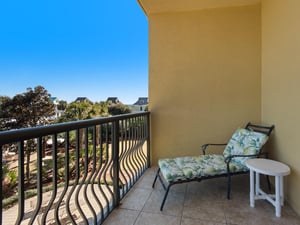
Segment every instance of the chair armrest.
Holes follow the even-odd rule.
[[[229,164],[232,159],[236,157],[257,157],[260,155],[258,154],[253,154],[251,155],[231,155],[226,157],[225,159],[225,163]]]
[[[201,149],[204,156],[206,153],[206,148],[209,146],[226,146],[227,144],[228,143],[222,144],[218,144],[208,143],[210,144],[205,144],[201,146]]]

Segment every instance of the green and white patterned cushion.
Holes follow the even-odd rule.
[[[169,158],[171,159],[165,158],[167,159],[160,159],[158,162],[161,172],[166,181],[169,182],[186,179],[181,169],[181,168],[178,167],[174,158]]]
[[[183,180],[226,174],[227,172],[227,165],[225,162],[225,158],[231,155],[251,155],[258,154],[262,146],[264,145],[268,138],[269,137],[265,134],[244,129],[240,128],[233,134],[224,151],[222,155],[211,154],[207,155],[198,156],[190,157],[184,157],[161,159],[158,162],[160,168],[163,176],[167,182],[174,182],[179,180]],[[245,161],[250,157],[237,157],[232,159],[229,165],[230,172],[235,172],[248,171],[248,169],[245,165]]]
[[[224,160],[225,160],[224,155],[209,154],[211,155],[206,155],[191,157],[181,157],[170,159],[159,159],[159,165],[160,169],[163,176],[167,182],[174,182],[180,180],[184,180],[211,176],[218,175],[227,174],[227,166]],[[230,171],[233,172],[244,171],[248,171],[247,167],[238,163],[232,162],[230,164]]]
[[[198,163],[200,164],[202,168],[201,175],[205,177],[210,176],[226,174],[227,172],[227,164],[225,163],[225,159],[223,155],[211,154],[207,154],[209,155],[204,155],[197,158]],[[233,172],[248,171],[248,167],[233,162],[229,164],[230,171]]]
[[[238,128],[232,136],[225,149],[223,153],[223,154],[225,158],[231,155],[253,155],[258,154],[263,145],[265,144],[268,139],[268,135],[262,133],[249,130],[241,128]],[[232,162],[239,164],[244,167],[246,160],[250,158],[248,157],[236,157],[232,159]]]

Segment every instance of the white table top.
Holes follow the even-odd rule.
[[[286,165],[280,162],[268,159],[256,158],[254,159],[249,159],[246,161],[246,165],[248,168],[253,170],[259,173],[272,176],[284,176],[290,174],[290,168]]]

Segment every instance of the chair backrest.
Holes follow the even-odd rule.
[[[258,155],[261,151],[262,148],[267,141],[269,136],[274,128],[274,126],[264,126],[256,125],[248,123],[245,128],[240,128],[235,131],[228,143],[223,153],[224,157],[235,155],[239,155],[240,157],[236,157],[232,158],[232,162],[238,163],[244,165],[246,160],[250,158],[248,156],[242,157],[242,155]]]
[[[253,131],[268,134],[266,135],[270,136],[275,126],[273,125],[269,126],[257,125],[253,124],[250,122],[249,121],[245,127],[245,129],[251,130]]]

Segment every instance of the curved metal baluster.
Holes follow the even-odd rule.
[[[41,222],[42,224],[46,224],[46,219],[49,212],[51,208],[52,207],[56,197],[57,193],[57,169],[58,171],[57,162],[57,134],[53,134],[52,137],[52,158],[52,164],[53,168],[52,172],[53,176],[52,180],[53,186],[52,196],[46,209],[45,213],[43,214]]]
[[[37,204],[32,216],[29,222],[29,225],[32,225],[38,214],[41,208],[42,201],[43,197],[42,188],[42,139],[43,138],[39,137],[37,139]]]
[[[143,168],[142,158],[140,156],[140,149],[142,142],[142,136],[141,138],[142,134],[142,121],[140,117],[136,118],[138,119],[137,134],[137,141],[135,149],[135,155],[136,161],[138,165],[138,177],[140,177],[142,173],[142,166]]]
[[[140,170],[141,176],[142,174],[146,168],[146,158],[144,153],[143,152],[143,146],[145,142],[143,139],[143,141],[141,140],[137,150],[138,157],[140,161],[141,165]]]
[[[80,179],[80,142],[80,131],[78,128],[76,131],[76,140],[77,138],[76,145],[76,162],[77,166],[76,177],[77,182],[75,183],[71,193],[70,192],[70,196],[72,195],[74,190],[79,182],[80,182],[80,184],[75,193],[75,203],[78,210],[85,224],[88,224],[88,221],[80,205],[79,200],[79,193],[84,183],[86,176],[86,169],[84,176],[81,181],[79,181]],[[85,165],[87,164],[87,161],[86,160]],[[86,153],[85,155],[87,155]]]
[[[139,145],[137,150],[138,158],[139,158],[141,167],[140,168],[140,176],[142,175],[144,170],[145,170],[146,160],[143,154],[143,146],[145,142],[144,128],[145,122],[143,115],[138,118],[140,119],[139,134]]]
[[[1,150],[0,159],[0,167],[1,165],[0,169],[1,168],[0,178],[1,182],[3,179],[2,174],[2,170],[3,166],[2,168],[3,164],[2,166],[3,158],[3,154],[2,154],[4,150],[2,145],[0,143],[0,152]],[[0,224],[2,224],[2,215],[3,213],[1,209],[0,215]],[[2,197],[0,203],[0,208],[2,209],[3,208],[2,201]],[[2,193],[2,184],[0,187],[0,192],[2,196],[3,191]]]
[[[93,215],[94,220],[94,224],[97,224],[97,220],[96,213],[91,204],[87,195],[87,193],[89,185],[93,185],[92,186],[94,185],[90,183],[92,175],[95,170],[95,161],[93,161],[93,168],[91,173],[89,177],[88,175],[89,169],[89,162],[90,164],[89,155],[88,156],[89,152],[88,128],[86,128],[85,131],[85,173],[84,177],[82,181],[82,185],[85,184],[84,189],[84,198],[86,202],[88,207]],[[79,190],[78,192],[80,192]]]
[[[128,184],[129,182],[127,178],[131,179],[130,178],[130,174],[128,173],[128,169],[126,167],[126,157],[128,142],[128,122],[125,118],[124,123],[124,139],[125,141],[122,146],[122,155],[120,157],[120,165],[122,169],[119,171],[122,171],[126,185],[123,185],[125,189],[126,186],[126,193],[127,193],[129,189]],[[127,174],[124,174],[125,173]],[[124,189],[123,190],[124,192]]]
[[[90,182],[91,182],[91,188],[92,194],[102,212],[103,210],[100,200],[95,192],[95,189],[94,184],[98,174],[100,170],[100,166],[98,169],[97,166],[97,145],[96,141],[97,135],[96,136],[97,130],[97,126],[94,126],[93,129],[93,167],[91,172],[92,174]],[[97,224],[97,214],[96,217],[96,223],[94,224]],[[101,155],[100,156],[101,158]]]
[[[133,182],[135,183],[137,181],[138,167],[138,166],[135,160],[134,159],[134,153],[136,148],[137,140],[137,123],[136,118],[133,118],[135,127],[134,132],[134,140],[133,145],[130,151],[131,152],[130,157],[132,162],[134,173],[134,177],[132,178],[134,178]]]
[[[141,124],[143,124],[142,131],[142,139],[141,150],[140,152],[141,156],[143,159],[144,165],[143,170],[144,172],[147,167],[147,157],[144,153],[144,151],[143,147],[147,140],[146,137],[147,132],[146,129],[146,120],[145,116],[142,116],[143,123]]]
[[[126,184],[126,178],[123,172],[124,168],[122,168],[121,163],[124,153],[124,132],[124,120],[120,121],[120,130],[119,128],[120,134],[120,141],[119,158],[119,166],[120,164],[119,175],[120,173],[119,181],[121,185],[122,189],[122,193],[126,192],[125,191],[125,186],[123,180],[124,180]],[[121,198],[122,198],[121,194],[120,197]],[[125,140],[126,142],[126,139]]]
[[[146,170],[147,166],[147,158],[145,154],[144,153],[144,146],[146,142],[146,121],[144,116],[141,116],[142,123],[141,134],[141,140],[140,153],[143,163],[143,173]]]
[[[69,162],[70,158],[69,155],[70,141],[70,137],[69,132],[68,130],[65,134],[65,175],[65,183],[64,188],[61,194],[59,200],[58,198],[57,204],[55,208],[55,222],[60,225],[61,225],[60,221],[59,220],[59,208],[63,201],[64,197],[65,197],[69,187],[70,174],[69,167]],[[66,201],[66,208],[67,214],[73,225],[76,225],[76,223],[74,219],[71,214],[70,209],[70,202],[68,201]]]
[[[145,147],[146,149],[142,151],[145,158],[145,171],[149,166],[150,168],[150,158],[147,158],[151,156],[148,155],[148,151],[150,151],[150,144],[148,140],[148,135],[150,135],[148,129],[148,117],[146,116],[144,116],[144,141]]]
[[[110,157],[109,155],[109,147],[108,143],[109,139],[108,130],[107,128],[106,139],[106,158],[108,161],[104,170],[104,174],[103,172],[104,178],[104,182],[107,187],[108,190],[112,197],[113,199],[114,197],[114,195],[107,181],[107,177],[106,177],[108,170],[112,168],[112,153]],[[114,208],[110,208],[110,203],[108,206],[109,212]],[[111,169],[110,172],[111,177],[112,179]],[[108,129],[108,125],[107,123],[107,127]]]
[[[24,182],[25,178],[24,169],[24,154],[25,150],[24,145],[24,140],[20,140],[22,141],[18,142],[18,158],[19,156],[18,165],[18,193],[19,191],[18,198],[19,205],[18,208],[18,216],[15,223],[17,225],[17,224],[21,224],[22,219],[23,221],[25,206],[24,202],[25,198],[25,193]]]
[[[102,175],[104,171],[105,165],[106,162],[105,161],[103,166],[103,145],[104,145],[102,137],[102,128],[105,126],[101,125],[100,126],[100,160],[99,171],[97,176],[98,178],[97,182],[98,188],[100,192],[104,198],[105,201],[108,206],[109,206],[109,201],[106,195],[103,190],[101,185],[101,181]],[[101,205],[101,221],[103,221],[105,216],[104,213],[104,208],[102,204]]]
[[[125,162],[126,160],[126,166],[128,169],[130,173],[129,177],[130,181],[128,185],[129,185],[129,189],[133,184],[134,171],[132,169],[133,166],[132,166],[130,158],[130,154],[132,146],[133,134],[133,129],[132,124],[133,126],[132,119],[129,119],[129,125],[130,123],[129,132],[129,136],[128,147],[126,153]]]

